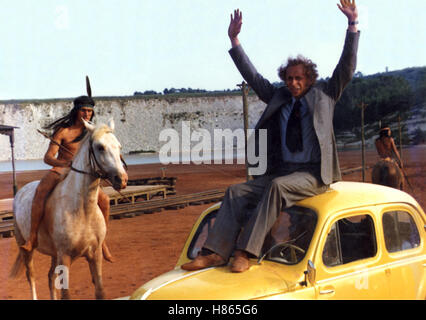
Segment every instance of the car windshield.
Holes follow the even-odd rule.
[[[215,221],[218,210],[215,210],[207,215],[202,221],[199,226],[194,235],[188,249],[187,255],[189,259],[195,259],[202,248],[206,240],[208,235],[212,229]]]
[[[296,264],[303,259],[310,244],[317,220],[317,214],[312,210],[304,207],[295,206],[285,209],[280,215],[273,226],[271,230],[266,236],[262,251],[261,257],[267,260],[288,264]],[[197,256],[214,224],[217,212],[218,211],[214,211],[204,218],[197,230],[188,249],[188,258],[193,259]]]
[[[266,236],[262,251],[262,259],[288,264],[297,264],[303,259],[309,247],[315,228],[317,220],[317,216],[313,210],[298,206],[293,206],[282,211],[270,231]]]

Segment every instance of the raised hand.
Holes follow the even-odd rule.
[[[239,45],[238,34],[240,33],[242,24],[242,12],[239,11],[239,9],[235,9],[237,10],[234,10],[234,15],[231,14],[230,19],[231,17],[230,24],[228,30],[228,35],[231,41],[233,47]]]
[[[337,4],[338,8],[345,14],[350,22],[356,21],[357,17],[358,17],[358,13],[356,5],[355,0],[340,0],[341,5]]]

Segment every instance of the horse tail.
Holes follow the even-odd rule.
[[[13,279],[17,277],[23,272],[24,268],[24,259],[22,251],[20,250],[17,256],[14,264],[9,275],[9,277]]]
[[[398,183],[397,188],[401,190],[405,189],[404,188],[404,183],[406,178],[404,176],[402,169],[397,165],[395,165],[397,178],[398,179]]]

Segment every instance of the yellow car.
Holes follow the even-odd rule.
[[[181,265],[195,258],[213,225],[220,204],[216,204],[202,213],[191,231],[175,269],[153,279],[135,291],[129,299],[196,300],[208,300],[289,299],[426,299],[426,216],[419,204],[408,194],[395,189],[372,184],[352,182],[339,182],[332,185],[327,192],[301,201],[281,214],[265,240],[263,254],[259,259],[251,259],[250,269],[242,273],[231,273],[228,266],[209,268],[191,272],[182,270]]]

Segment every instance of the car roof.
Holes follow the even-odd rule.
[[[415,199],[410,195],[400,190],[375,184],[358,182],[341,181],[330,185],[330,187],[325,193],[310,197],[300,201],[296,204],[313,209],[321,215],[326,215],[336,211],[359,207],[388,203],[407,203],[418,209],[422,212],[421,208]]]

